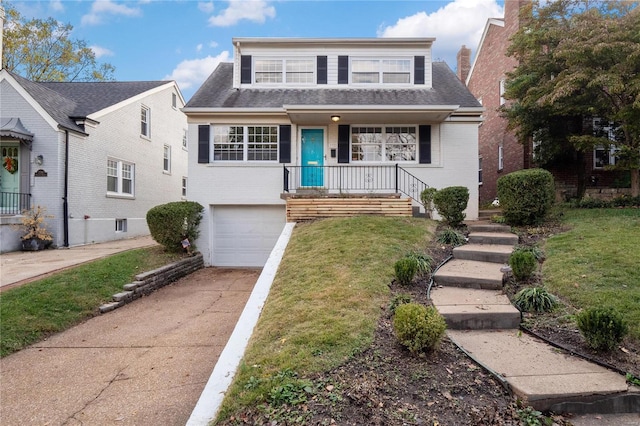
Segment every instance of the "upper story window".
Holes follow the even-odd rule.
[[[163,171],[167,173],[170,173],[171,169],[171,147],[168,145],[164,145],[163,152]]]
[[[177,95],[174,93],[172,93],[172,106],[173,108],[177,108]]]
[[[416,126],[403,126],[365,127],[353,126],[351,129],[351,157],[352,161],[392,162],[415,161],[417,149]]]
[[[147,106],[142,106],[141,109],[141,135],[146,137],[150,137],[150,110]]]
[[[134,172],[135,168],[133,163],[114,159],[108,159],[107,164],[107,192],[114,195],[126,195],[130,196],[134,195]]]
[[[374,84],[378,83],[389,84],[407,84],[411,82],[411,59],[351,59],[351,82],[357,84]]]
[[[255,63],[254,80],[256,84],[271,84],[275,83],[296,84],[311,84],[315,82],[315,69],[316,67],[315,60],[310,58],[286,59],[268,59],[256,58]]]
[[[187,129],[183,129],[182,143],[182,147],[185,149],[187,149],[188,145],[188,136]]]
[[[213,126],[213,141],[214,161],[277,161],[278,147],[278,126],[250,126],[231,125],[229,126]]]

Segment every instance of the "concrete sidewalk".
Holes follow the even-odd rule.
[[[37,279],[70,267],[125,251],[158,244],[149,236],[139,237],[73,247],[38,251],[19,251],[0,254],[0,291],[9,288]]]

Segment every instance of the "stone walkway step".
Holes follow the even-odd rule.
[[[467,228],[470,233],[477,232],[502,232],[507,233],[511,232],[511,227],[507,225],[494,223],[487,221],[470,221],[465,223]]]
[[[508,263],[509,257],[513,250],[513,246],[508,245],[486,244],[465,244],[465,245],[453,248],[453,255],[455,259],[466,260],[470,260],[506,264]]]
[[[453,259],[439,268],[433,277],[437,285],[469,288],[482,289],[501,290],[503,285],[503,272],[501,272],[502,265],[495,263],[482,262],[470,260]]]
[[[487,210],[479,210],[478,217],[481,220],[486,219],[484,220],[489,220],[491,217],[496,216],[501,216],[502,214],[502,210],[500,209],[489,209]]]
[[[468,329],[472,330],[487,329],[511,329],[516,328],[520,325],[521,314],[510,302],[508,298],[501,291],[451,287],[436,287],[431,289],[430,296],[439,313],[445,318],[448,328],[457,330]]]
[[[498,232],[473,232],[468,235],[469,243],[476,244],[491,244],[510,245],[515,246],[518,242],[518,236],[512,233]]]
[[[586,413],[590,408],[602,414],[607,414],[602,408],[609,406],[619,414],[621,407],[636,411],[639,405],[625,400],[630,399],[638,400],[640,396],[637,392],[628,392],[631,388],[626,382],[625,377],[610,370],[577,357],[571,356],[553,347],[538,339],[516,329],[510,330],[447,330],[448,337],[462,348],[477,362],[500,376],[507,382],[513,393],[523,400],[524,404],[541,411],[551,411],[570,403],[573,410],[580,406]],[[622,404],[615,404],[619,399]]]

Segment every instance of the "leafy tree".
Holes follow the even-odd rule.
[[[543,162],[560,158],[571,150],[582,156],[600,145],[607,147],[613,144],[608,134],[594,132],[591,119],[597,117],[607,123],[615,123],[619,130],[616,135],[616,169],[630,170],[633,196],[640,194],[640,11],[637,2],[619,1],[559,0],[552,2],[542,2],[535,0],[521,12],[522,27],[513,37],[509,53],[519,61],[519,66],[508,76],[505,97],[514,101],[503,109],[511,127],[523,142],[533,137],[537,144],[536,156]]]
[[[8,6],[6,10],[6,19],[4,25],[3,49],[2,54],[3,68],[16,73],[32,81],[94,81],[113,80],[114,67],[110,64],[97,62],[95,54],[87,45],[86,41],[71,38],[72,25],[60,23],[53,18],[26,20],[14,7]]]

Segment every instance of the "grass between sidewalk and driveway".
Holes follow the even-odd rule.
[[[411,250],[424,249],[432,238],[435,225],[432,221],[410,218],[357,217],[346,219],[330,219],[297,225],[290,241],[242,363],[221,410],[223,418],[245,407],[256,406],[270,396],[284,403],[293,403],[306,382],[297,380],[298,376],[303,377],[335,367],[369,346],[372,341],[381,310],[389,301],[389,284],[394,276],[394,262]]]
[[[121,253],[73,268],[27,284],[0,293],[0,356],[4,357],[52,334],[64,330],[97,314],[100,305],[111,299],[112,295],[122,291],[123,285],[134,280],[135,275],[167,264],[179,259],[182,255],[163,252],[163,247],[155,246]]]
[[[546,257],[543,267],[544,282],[549,291],[559,296],[567,303],[578,309],[602,306],[611,306],[623,314],[630,327],[630,337],[637,341],[640,337],[640,209],[571,209],[564,212],[563,222],[570,227],[568,231],[548,239],[544,246]]]

